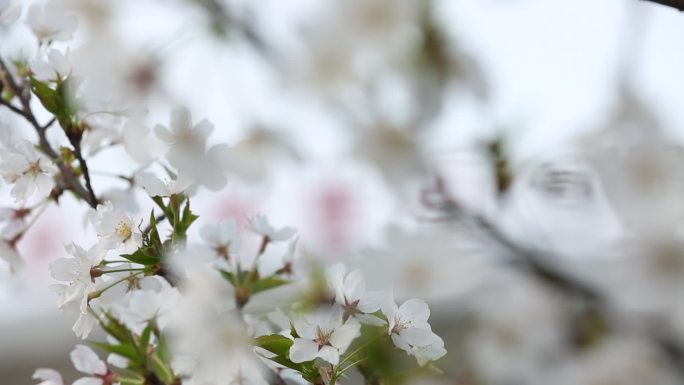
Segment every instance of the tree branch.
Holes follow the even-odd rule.
[[[458,220],[475,230],[484,232],[493,243],[502,248],[507,255],[533,277],[570,296],[581,300],[595,309],[607,319],[616,319],[622,315],[609,303],[608,298],[591,285],[579,279],[546,261],[543,255],[519,245],[511,239],[494,224],[480,215],[470,212],[455,201],[451,199],[444,189],[443,183],[439,180],[437,191],[443,199],[440,205],[442,210],[447,214],[447,218]],[[671,365],[681,378],[684,379],[684,348],[676,341],[661,335],[662,331],[656,325],[650,324],[650,328],[646,334]],[[635,329],[642,333],[642,319],[637,322],[631,324],[623,323],[622,327],[634,332],[635,325],[640,325]]]
[[[680,12],[684,12],[684,0],[640,0],[643,1],[652,2],[658,4],[669,7],[674,8],[680,11]]]

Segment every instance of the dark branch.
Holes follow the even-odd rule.
[[[642,1],[646,1],[651,2],[676,9],[682,12],[684,12],[684,0],[640,0]]]
[[[98,202],[91,183],[90,173],[86,162],[82,155],[81,147],[79,138],[79,141],[73,141],[74,151],[76,156],[79,162],[81,169],[82,175],[84,176],[86,188],[88,192],[89,201],[94,203],[96,207]]]

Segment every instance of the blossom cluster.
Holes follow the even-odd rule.
[[[462,106],[486,104],[491,91],[477,61],[452,37],[460,34],[446,18],[455,7],[450,0],[355,0],[321,3],[312,16],[298,15],[288,26],[282,11],[294,2],[204,1],[148,1],[172,25],[174,9],[187,22],[188,36],[144,34],[135,42],[115,29],[140,2],[123,0],[115,2],[39,0],[26,5],[16,0],[0,0],[0,188],[12,203],[0,206],[0,256],[15,274],[22,271],[21,245],[46,210],[74,203],[82,209],[61,214],[85,225],[82,241],[64,240],[66,257],[51,260],[49,271],[57,308],[73,321],[73,333],[84,340],[69,355],[80,378],[73,379],[47,367],[34,371],[38,385],[73,385],[384,384],[682,384],[681,359],[684,348],[684,312],[679,302],[684,274],[681,147],[632,88],[621,84],[615,111],[603,125],[572,145],[572,151],[526,162],[506,135],[480,137],[453,156],[436,156],[451,140],[452,122]],[[280,212],[296,212],[296,227],[280,226],[262,199],[288,183],[297,185],[297,199],[288,196],[276,205]],[[207,207],[205,198],[218,196],[222,205]],[[254,100],[267,87],[274,100]],[[232,88],[228,99],[215,89]],[[259,82],[249,77],[262,70]]]

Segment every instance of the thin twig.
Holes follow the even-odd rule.
[[[74,146],[74,152],[79,162],[81,169],[82,175],[84,176],[86,188],[88,191],[90,201],[95,203],[96,206],[98,201],[92,186],[91,181],[90,173],[86,162],[82,155],[81,147],[80,143],[80,139],[72,141],[72,145]]]

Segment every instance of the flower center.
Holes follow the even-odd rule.
[[[36,162],[31,163],[30,162],[29,167],[25,173],[29,175],[30,175],[34,176],[39,174],[42,173],[42,170],[39,164],[40,163],[36,161]]]
[[[324,331],[319,327],[318,326],[316,332],[317,338],[316,336],[316,341],[319,345],[319,348],[329,344],[329,339],[332,334],[332,331]]]
[[[125,240],[131,237],[132,233],[132,230],[130,225],[126,222],[122,220],[120,221],[119,221],[115,229],[115,233],[119,236]]]
[[[408,329],[408,323],[403,321],[400,317],[396,316],[394,320],[395,324],[391,332],[392,333],[398,333],[403,330]]]
[[[214,248],[215,252],[221,257],[227,260],[229,259],[229,245],[227,244],[225,245],[219,245]]]

